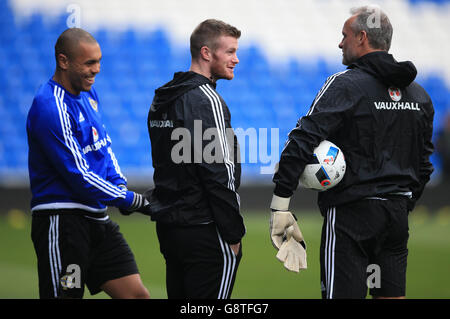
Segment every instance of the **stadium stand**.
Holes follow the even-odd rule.
[[[280,128],[275,159],[281,150],[289,130],[294,127],[298,118],[306,113],[316,93],[328,76],[344,68],[340,63],[340,52],[337,45],[340,40],[340,28],[351,4],[336,1],[264,1],[264,6],[257,1],[240,1],[235,15],[227,20],[244,30],[249,29],[252,37],[244,36],[238,54],[240,61],[234,81],[220,81],[217,86],[231,109],[233,127],[245,129],[268,128],[270,141],[270,128]],[[152,173],[150,151],[146,122],[147,113],[156,88],[171,79],[173,72],[186,69],[189,65],[188,35],[199,21],[208,17],[228,18],[216,15],[225,5],[211,6],[200,11],[200,1],[192,1],[192,15],[185,12],[186,3],[177,8],[173,1],[130,1],[123,8],[115,1],[97,1],[90,3],[81,1],[86,18],[87,30],[92,32],[101,45],[103,54],[101,73],[97,77],[95,86],[100,95],[104,118],[113,143],[113,148],[124,172],[135,183],[148,183]],[[54,72],[54,60],[53,47],[57,37],[67,26],[67,6],[69,2],[48,0],[42,1],[0,1],[0,165],[0,185],[27,184],[27,146],[25,124],[27,113],[38,86],[48,80]],[[413,59],[418,56],[419,81],[431,95],[436,111],[436,133],[442,128],[440,120],[450,109],[450,63],[443,52],[450,44],[448,32],[450,17],[449,1],[436,1],[411,0],[396,2],[388,6],[394,25],[394,41],[401,42],[400,59]],[[243,183],[270,183],[271,175],[260,175],[260,167],[267,164],[258,156],[256,163],[249,163],[249,151],[259,151],[263,145],[253,145],[241,139],[246,148],[243,169]],[[394,10],[410,10],[407,12],[422,12],[427,26],[410,25],[417,40],[408,36],[407,28],[400,28],[399,23],[404,16]],[[430,29],[444,36],[433,47],[423,46],[424,51],[411,57],[416,42],[429,36]],[[323,20],[323,27],[329,34],[326,39],[319,39],[313,34],[316,28],[306,31],[298,28],[305,27],[314,20]],[[143,22],[148,16],[141,12],[141,5],[155,13],[179,10],[168,18],[164,16],[147,25]],[[314,14],[300,24],[296,24],[295,15],[302,8]],[[282,25],[286,32],[270,31],[271,25]],[[97,25],[92,24],[92,10],[99,13]],[[281,63],[280,51],[290,49],[292,56],[284,56]],[[257,34],[258,27],[266,29],[266,38]],[[338,11],[336,15],[329,15],[334,11],[324,10],[327,4]],[[247,19],[242,13],[251,11],[258,12]],[[433,155],[433,161],[439,170],[439,156]],[[135,23],[125,20],[136,14]],[[324,47],[324,42],[332,44],[330,49]],[[184,35],[176,29],[185,28]],[[266,154],[271,155],[269,146]],[[204,14],[210,10],[211,16]],[[266,42],[271,40],[271,48]]]

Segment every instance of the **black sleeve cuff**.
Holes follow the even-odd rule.
[[[293,192],[287,188],[285,188],[282,186],[278,184],[275,187],[274,191],[273,193],[278,196],[281,197],[287,198],[292,196],[293,194]]]

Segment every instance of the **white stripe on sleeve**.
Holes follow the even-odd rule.
[[[224,164],[225,164],[228,176],[228,182],[227,184],[228,188],[234,191],[235,190],[234,183],[234,164],[232,160],[230,160],[230,156],[226,134],[225,125],[223,115],[223,111],[220,99],[214,91],[206,85],[202,85],[200,88],[210,100],[216,126],[218,130],[219,140],[223,152],[224,158]]]
[[[99,176],[88,170],[89,167],[86,161],[82,156],[72,135],[68,112],[67,111],[67,105],[63,102],[64,96],[64,90],[55,85],[54,94],[59,114],[61,125],[61,127],[66,145],[70,150],[73,156],[77,168],[81,173],[84,180],[98,189],[112,197],[126,198],[126,190],[122,190],[101,178]]]
[[[325,93],[337,77],[347,72],[349,70],[344,70],[346,71],[339,72],[334,74],[327,78],[326,82],[325,83],[319,91],[315,99],[314,100],[313,104],[307,114],[308,115],[309,115],[313,112],[315,107],[317,103],[320,99]]]

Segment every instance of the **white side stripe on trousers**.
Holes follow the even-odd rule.
[[[217,231],[218,236],[220,245],[223,253],[224,263],[223,273],[218,295],[218,299],[225,299],[229,298],[231,284],[234,275],[236,263],[236,257],[234,253],[231,249],[229,245],[225,242],[222,239],[219,232]]]
[[[336,239],[335,232],[335,217],[336,211],[335,207],[328,208],[326,219],[327,217],[326,226],[326,237],[324,257],[325,257],[325,277],[326,295],[327,299],[333,299],[334,272],[335,250],[335,243]]]
[[[61,261],[59,247],[59,215],[50,215],[50,222],[48,239],[49,245],[49,261],[53,285],[54,297],[58,297],[58,288],[60,283],[59,281],[61,270]]]

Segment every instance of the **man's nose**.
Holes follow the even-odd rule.
[[[98,74],[100,71],[100,63],[95,63],[93,66],[92,70],[91,68],[92,73]]]

